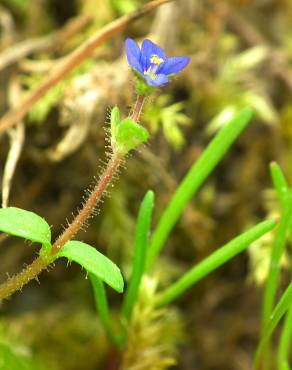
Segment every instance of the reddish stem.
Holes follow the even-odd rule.
[[[143,107],[145,101],[145,97],[141,95],[138,95],[137,98],[131,117],[135,122],[139,122],[140,117]]]
[[[24,269],[24,270],[8,279],[6,282],[0,285],[0,300],[7,298],[20,289],[26,284],[33,279],[37,277],[39,273],[47,267],[51,261],[47,261],[40,256],[34,260],[31,264]]]
[[[47,268],[49,264],[53,262],[57,253],[64,245],[68,241],[75,235],[93,213],[104,192],[116,173],[123,159],[121,156],[113,155],[109,161],[100,179],[93,190],[90,194],[82,209],[79,213],[63,233],[61,234],[53,245],[51,255],[42,254],[21,272],[8,279],[6,282],[0,285],[0,300],[7,298],[20,289],[31,280],[36,278],[41,271]]]
[[[109,184],[121,163],[122,159],[120,156],[113,155],[109,162],[100,179],[91,193],[79,214],[75,218],[68,227],[58,238],[53,245],[52,250],[52,255],[55,255],[64,245],[67,241],[71,240],[92,214],[101,198],[108,185]]]
[[[92,215],[104,192],[116,173],[123,160],[122,156],[117,154],[113,154],[106,167],[101,177],[90,194],[82,209],[65,230],[57,239],[53,245],[50,255],[44,253],[41,255],[20,273],[10,278],[4,283],[0,285],[0,300],[7,298],[20,289],[31,280],[37,277],[40,272],[48,267],[49,264],[53,262],[58,252],[65,244],[67,242],[72,239],[79,230]],[[135,104],[131,118],[136,122],[139,121],[145,99],[145,96],[138,96]]]

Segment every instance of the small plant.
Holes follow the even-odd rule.
[[[185,291],[231,259],[248,248],[251,244],[275,228],[277,222],[273,219],[261,222],[229,241],[166,287],[162,287],[159,276],[155,272],[154,266],[168,238],[184,209],[250,121],[253,113],[251,109],[245,108],[236,113],[234,117],[222,126],[216,135],[182,180],[159,219],[156,228],[152,231],[152,215],[154,208],[154,193],[149,190],[141,203],[137,220],[132,267],[117,322],[113,320],[108,302],[104,282],[120,293],[124,292],[124,283],[120,270],[114,263],[91,246],[74,239],[78,231],[86,226],[109,185],[115,177],[129,152],[138,148],[149,139],[149,133],[139,122],[145,100],[155,89],[168,83],[172,78],[189,64],[190,59],[184,56],[167,58],[163,50],[150,40],[144,40],[140,48],[134,40],[128,38],[125,43],[127,59],[136,77],[135,89],[137,98],[130,115],[124,119],[116,105],[111,111],[109,137],[111,151],[104,170],[84,202],[82,208],[57,239],[52,244],[50,226],[43,218],[36,214],[22,209],[11,207],[0,209],[0,231],[7,233],[41,245],[38,258],[21,272],[0,285],[0,299],[8,298],[58,259],[64,257],[81,265],[88,273],[93,289],[97,311],[110,340],[120,354],[123,369],[163,370],[174,364],[176,355],[176,345],[182,338],[181,322],[178,313],[170,304],[180,297]],[[257,352],[255,369],[268,355],[268,344],[270,336],[281,317],[286,313],[288,317],[285,325],[279,358],[280,370],[288,369],[287,356],[287,342],[291,336],[291,303],[292,289],[290,284],[278,304],[274,307],[275,294],[278,280],[278,272],[277,268],[283,248],[288,227],[291,223],[292,205],[291,194],[278,167],[273,167],[273,177],[276,189],[284,206],[284,212],[278,227],[271,260],[271,267],[264,301],[262,338]]]

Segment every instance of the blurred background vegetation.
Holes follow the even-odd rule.
[[[187,209],[172,235],[157,270],[166,279],[176,276],[255,222],[268,216],[278,214],[278,205],[271,187],[268,165],[272,159],[279,162],[292,184],[292,98],[292,2],[288,0],[176,0],[140,19],[96,50],[94,56],[86,61],[34,105],[24,120],[23,145],[12,184],[9,204],[40,213],[53,227],[53,234],[57,236],[66,220],[79,204],[80,199],[104,159],[105,119],[108,120],[109,107],[117,104],[126,115],[133,100],[133,79],[125,59],[123,44],[126,36],[141,40],[147,37],[163,46],[169,55],[189,55],[192,62],[177,80],[155,93],[148,101],[141,120],[153,135],[149,145],[130,157],[124,170],[87,232],[80,234],[80,239],[96,246],[121,266],[126,277],[132,253],[135,221],[140,201],[148,189],[154,189],[156,196],[155,222],[180,180],[214,134],[233,114],[246,105],[252,106],[256,113],[252,123],[225,158]],[[18,355],[19,364],[6,370],[36,369],[75,370],[114,369],[111,350],[96,313],[90,286],[84,275],[77,266],[66,267],[63,261],[58,261],[53,269],[40,275],[40,284],[33,282],[1,306],[0,337],[0,357]],[[247,254],[236,258],[192,289],[178,302],[183,324],[187,328],[179,346],[176,368],[208,370],[250,369],[258,337],[262,284],[265,278],[271,239],[269,235],[253,246]],[[118,17],[134,10],[147,1],[139,0],[0,0],[0,115],[18,104],[28,91],[37,85],[59,61],[97,30]],[[32,245],[21,246],[21,240],[0,236],[1,280],[18,271],[31,260],[37,249]],[[13,131],[1,137],[0,153],[2,182],[7,155],[16,135]],[[18,50],[28,44],[28,51],[10,63],[11,47],[16,44]],[[288,282],[292,256],[287,255],[283,265],[283,283]],[[108,290],[113,309],[119,305],[120,296]]]

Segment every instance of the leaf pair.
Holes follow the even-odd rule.
[[[51,254],[52,245],[51,244],[51,229],[47,222],[41,217],[35,213],[14,207],[0,208],[0,231],[34,242],[42,244],[41,255],[48,258]],[[92,274],[106,283],[119,292],[123,292],[123,279],[119,268],[109,259],[100,253],[93,247],[85,243],[77,241],[69,241],[64,246],[53,258],[54,259],[65,257],[70,261],[74,261],[86,269],[87,272]]]

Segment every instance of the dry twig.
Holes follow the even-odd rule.
[[[25,138],[25,131],[23,121],[18,122],[16,126],[11,128],[8,132],[10,140],[10,147],[4,169],[2,183],[2,207],[4,208],[8,206],[9,198],[11,187],[12,181],[19,158],[22,150]],[[19,99],[20,93],[20,87],[18,82],[15,78],[11,85],[10,97],[12,108]]]
[[[123,16],[105,26],[105,27],[98,31],[82,44],[78,47],[54,68],[47,78],[37,87],[31,91],[31,92],[18,107],[8,112],[0,121],[0,134],[2,133],[24,117],[31,107],[34,104],[47,93],[47,91],[53,87],[86,59],[91,56],[96,48],[107,40],[107,39],[121,31],[129,24],[135,20],[147,14],[154,9],[170,1],[171,0],[155,0],[146,4],[142,7],[129,15]]]
[[[12,64],[13,64],[24,58],[28,55],[35,52],[40,52],[58,48],[61,45],[67,40],[82,30],[89,25],[92,21],[92,19],[88,17],[79,17],[72,20],[66,24],[64,28],[55,32],[50,35],[43,37],[31,38],[27,40],[15,44],[9,48],[4,50],[0,55],[0,71]]]

